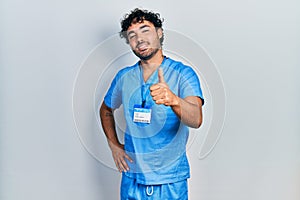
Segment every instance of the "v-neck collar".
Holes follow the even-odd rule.
[[[140,79],[141,85],[143,85],[147,84],[152,83],[152,84],[158,81],[158,70],[160,67],[164,68],[165,62],[168,59],[165,55],[163,59],[163,60],[159,67],[151,74],[146,82],[144,80],[143,73],[143,69],[140,63],[140,61],[136,64],[138,64],[138,69],[139,69],[138,71],[140,75]]]

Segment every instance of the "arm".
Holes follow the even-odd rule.
[[[196,96],[189,96],[183,99],[177,96],[171,91],[166,83],[165,83],[162,70],[160,69],[158,73],[159,79],[159,83],[155,84],[150,87],[151,93],[151,95],[156,104],[162,104],[167,106],[171,106],[171,107],[174,112],[179,118],[180,120],[188,126],[194,128],[198,128],[201,126],[202,122],[202,102],[200,98]]]
[[[181,120],[184,123],[190,127],[194,128],[198,128],[201,126],[202,122],[202,100],[198,97],[194,96],[190,96],[183,99],[180,98],[174,94],[174,99],[178,99],[173,101],[167,102],[168,105],[169,103],[171,107],[175,113]],[[171,90],[170,93],[172,93]]]
[[[100,110],[100,115],[102,126],[108,142],[108,144],[112,152],[112,155],[117,168],[118,168],[119,172],[125,171],[123,172],[125,172],[129,170],[129,168],[126,162],[125,158],[131,162],[132,162],[132,159],[125,153],[124,149],[124,145],[119,142],[116,131],[115,126],[115,122],[113,114],[113,110],[105,105],[105,103],[102,103]]]

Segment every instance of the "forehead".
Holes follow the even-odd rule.
[[[145,25],[150,27],[154,27],[153,23],[149,21],[145,20],[141,21],[143,22],[134,22],[128,27],[127,32],[128,33],[130,31],[132,31],[140,29],[140,28],[145,26]]]

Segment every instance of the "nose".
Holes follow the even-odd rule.
[[[142,38],[142,34],[138,33],[137,32],[136,38],[138,43],[140,43],[144,41],[143,36]]]

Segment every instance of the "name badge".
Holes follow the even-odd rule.
[[[135,122],[146,123],[150,123],[151,121],[151,109],[148,107],[144,107],[144,108],[139,105],[135,105],[134,107],[134,111],[133,120]]]

